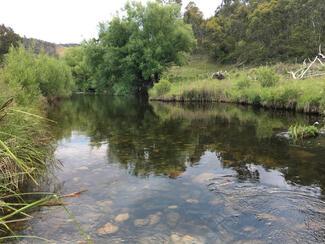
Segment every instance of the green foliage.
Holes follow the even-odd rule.
[[[317,136],[319,134],[319,130],[317,127],[313,126],[309,126],[296,124],[297,125],[294,125],[290,126],[289,130],[289,134],[291,138],[295,140],[308,138]]]
[[[311,78],[303,80],[293,80],[283,75],[278,75],[274,70],[275,67],[265,67],[240,70],[229,67],[231,66],[221,68],[227,70],[226,80],[218,81],[211,79],[211,72],[220,69],[216,64],[202,57],[198,60],[195,56],[187,65],[180,67],[172,67],[162,75],[172,81],[170,91],[162,96],[158,96],[155,87],[149,90],[150,99],[163,99],[169,101],[213,101],[249,104],[276,109],[286,109],[309,113],[325,114],[325,81],[322,77],[318,78]]]
[[[157,96],[161,96],[169,92],[171,88],[171,83],[167,80],[163,79],[161,80],[157,83],[154,85],[153,89],[156,93]]]
[[[4,54],[8,53],[10,47],[13,46],[18,46],[19,42],[20,40],[21,42],[21,37],[17,34],[9,27],[7,27],[2,24],[1,26],[0,24],[0,64],[2,60],[4,55]]]
[[[303,60],[317,53],[318,46],[325,43],[325,24],[324,20],[325,6],[322,1],[316,0],[258,0],[226,0],[217,10],[215,16],[204,21],[204,41],[202,45],[220,62],[227,63],[264,63],[272,61],[296,61],[296,59]]]
[[[242,89],[249,88],[251,84],[251,81],[247,78],[249,77],[244,77],[239,80],[238,81],[236,85],[238,88],[238,89]]]
[[[48,56],[44,54],[37,55],[30,51],[26,50],[21,46],[17,48],[11,48],[5,60],[5,65],[2,72],[4,80],[13,89],[15,89],[18,103],[28,103],[35,100],[41,95],[49,98],[62,97],[70,95],[73,85],[73,81],[70,69],[65,63],[53,57]]]
[[[186,7],[185,9],[184,18],[185,23],[192,25],[193,32],[195,36],[198,41],[198,45],[200,46],[203,44],[203,40],[205,35],[204,22],[204,18],[203,14],[199,9],[194,2],[191,1]]]
[[[71,47],[66,50],[65,50],[63,58],[67,65],[71,67],[71,71],[76,83],[76,89],[80,91],[86,91],[92,88],[92,75],[90,69],[91,68],[87,65],[86,58],[86,51],[84,46],[79,46],[75,47]]]
[[[279,81],[279,77],[271,68],[267,67],[261,67],[257,69],[255,73],[256,73],[256,80],[259,81],[262,87],[272,87],[276,85]]]
[[[109,23],[100,25],[99,37],[98,41],[89,41],[86,45],[86,51],[87,61],[96,81],[96,88],[99,89],[113,90],[114,93],[119,92],[113,89],[117,88],[121,91],[120,87],[127,88],[129,92],[144,91],[151,85],[153,81],[157,81],[162,72],[173,63],[180,64],[184,61],[184,56],[191,50],[195,43],[192,31],[190,26],[185,24],[180,15],[180,6],[174,3],[164,4],[157,2],[148,2],[146,6],[142,5],[139,1],[127,4],[123,15],[114,17]],[[121,82],[124,85],[116,85]]]

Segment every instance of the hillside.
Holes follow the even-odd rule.
[[[29,38],[23,37],[25,38],[22,38],[23,45],[27,48],[33,47],[33,48],[37,54],[38,53],[42,50],[44,50],[48,55],[55,56],[62,56],[63,53],[65,48],[69,47],[78,46],[79,44],[72,43],[66,44],[58,44],[45,41],[33,38]]]

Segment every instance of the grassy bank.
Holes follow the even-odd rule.
[[[165,72],[160,82],[155,85],[149,92],[150,100],[193,102],[208,102],[213,101],[256,105],[268,108],[293,110],[308,113],[312,113],[325,114],[325,81],[324,77],[301,80],[294,80],[289,77],[286,71],[297,68],[293,65],[280,64],[267,67],[249,68],[241,69],[229,66],[221,67],[211,62],[205,57],[193,57],[189,64],[182,67],[173,67]],[[211,79],[212,73],[221,70],[225,71],[227,79],[221,80]]]
[[[13,235],[12,228],[15,223],[29,219],[28,210],[44,203],[51,198],[42,194],[32,197],[33,200],[26,200],[24,191],[25,187],[34,188],[38,185],[37,180],[39,176],[43,175],[52,160],[52,148],[50,145],[51,137],[48,131],[49,124],[44,117],[44,112],[45,101],[40,97],[37,101],[24,106],[17,103],[14,98],[16,92],[6,84],[3,81],[0,76],[0,87],[1,91],[0,98],[0,203],[0,232],[0,236],[8,235]]]
[[[48,56],[44,54],[37,55],[20,47],[16,48],[11,48],[0,68],[0,189],[0,241],[16,237],[13,231],[16,223],[21,223],[31,218],[28,214],[29,210],[43,204],[54,197],[52,194],[36,193],[38,181],[47,171],[49,165],[53,165],[53,155],[52,138],[49,127],[53,126],[54,122],[46,119],[46,113],[47,99],[52,99],[56,97],[64,97],[70,94],[73,83],[69,67],[59,60]]]

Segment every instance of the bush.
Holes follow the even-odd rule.
[[[168,80],[162,79],[164,80],[160,80],[159,83],[155,84],[154,87],[157,96],[161,96],[169,92],[171,88],[171,84]]]
[[[271,68],[267,67],[261,67],[257,69],[255,73],[256,77],[256,80],[259,81],[262,87],[272,87],[276,85],[279,81],[279,77]]]
[[[66,48],[64,52],[64,54],[63,59],[70,68],[76,84],[76,89],[80,91],[86,91],[93,87],[92,80],[92,74],[89,65],[87,64],[86,57],[86,50],[84,46],[78,46],[76,47]]]
[[[21,46],[17,48],[11,48],[5,60],[5,64],[2,72],[4,81],[12,88],[16,90],[16,97],[19,103],[27,103],[34,100],[41,95],[51,98],[56,97],[64,97],[70,95],[73,87],[73,81],[70,68],[63,62],[53,57],[48,56],[44,54],[37,55],[30,51],[26,50]]]

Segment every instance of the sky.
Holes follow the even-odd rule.
[[[39,0],[1,0],[0,17],[0,24],[4,24],[13,28],[15,32],[22,36],[31,37],[55,43],[78,43],[85,39],[89,39],[97,36],[98,26],[99,22],[107,21],[123,7],[127,0]],[[193,0],[202,11],[206,17],[211,17],[219,4],[221,0]],[[183,4],[185,7],[190,0],[183,0]],[[148,0],[140,0],[145,3]]]

